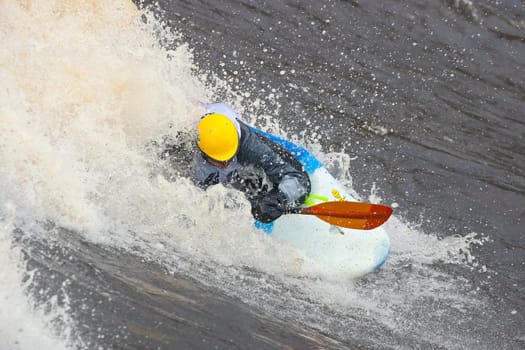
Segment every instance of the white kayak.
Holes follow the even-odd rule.
[[[389,254],[390,244],[388,236],[383,228],[379,227],[369,230],[357,230],[331,225],[315,216],[309,215],[290,214],[283,216],[271,223],[266,224],[256,221],[255,226],[275,238],[284,240],[303,252],[309,257],[329,268],[330,270],[353,278],[362,276],[375,270],[385,262]],[[265,136],[287,149],[302,163],[310,178],[312,187],[310,196],[305,200],[305,207],[325,202],[342,200],[349,201],[355,201],[344,188],[309,151],[288,141],[254,128],[251,129]]]

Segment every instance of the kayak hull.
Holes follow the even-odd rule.
[[[286,241],[309,257],[329,268],[332,272],[353,278],[362,276],[375,270],[385,262],[389,254],[390,248],[390,242],[388,236],[382,226],[371,230],[357,230],[333,226],[312,215],[291,215],[284,215],[270,224],[254,223],[257,227],[273,237]],[[302,163],[310,178],[312,187],[311,194],[304,203],[308,206],[318,204],[323,202],[340,200],[355,201],[344,188],[309,151],[291,142],[257,129],[252,129],[286,148]]]

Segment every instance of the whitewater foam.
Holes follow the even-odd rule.
[[[15,207],[11,204],[5,204],[0,213],[0,349],[21,350],[29,350],[38,348],[49,349],[69,349],[74,347],[70,342],[71,325],[66,323],[68,319],[66,306],[58,306],[56,296],[48,296],[45,303],[37,302],[27,293],[27,289],[32,285],[32,278],[34,271],[27,271],[23,255],[19,247],[13,242],[13,235],[15,215]]]

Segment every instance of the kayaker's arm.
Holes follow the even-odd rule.
[[[241,128],[241,141],[239,153],[237,156],[240,163],[244,163],[251,164],[262,169],[273,184],[277,185],[278,189],[285,194],[289,202],[302,202],[307,195],[310,189],[310,180],[307,173],[303,169],[301,164],[286,150],[260,134],[253,132],[244,123],[240,122]]]
[[[269,222],[274,220],[287,211],[300,206],[310,191],[310,180],[307,173],[302,169],[302,165],[287,151],[262,135],[252,131],[244,124],[240,121],[241,129],[241,142],[239,154],[237,156],[240,163],[244,163],[251,164],[262,169],[268,177],[271,182],[275,185],[273,189],[256,200],[253,205],[252,212],[257,219],[264,222]]]

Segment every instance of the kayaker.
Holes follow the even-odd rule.
[[[290,152],[261,134],[254,131],[246,124],[242,122],[236,112],[224,103],[213,103],[204,105],[206,113],[200,120],[197,127],[197,139],[196,144],[200,152],[196,152],[194,160],[194,180],[202,189],[220,183],[231,186],[244,192],[252,207],[251,211],[254,218],[264,223],[272,222],[284,213],[300,206],[310,191],[311,186],[309,177],[300,163]]]

